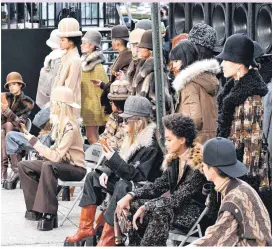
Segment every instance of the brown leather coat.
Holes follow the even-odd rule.
[[[216,59],[211,59],[207,60],[198,61],[192,64],[180,72],[175,79],[173,83],[173,86],[178,93],[179,93],[180,99],[176,108],[176,112],[189,116],[193,119],[197,127],[198,133],[197,141],[203,144],[210,138],[215,137],[216,133],[217,110],[216,97],[218,89],[219,82],[215,75],[220,72],[220,66]]]

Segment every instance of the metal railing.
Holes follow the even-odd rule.
[[[89,2],[50,3],[43,2],[41,3],[1,3],[1,16],[2,22],[1,29],[14,29],[37,28],[52,28],[56,27],[61,19],[67,17],[75,17],[79,22],[81,27],[110,27],[119,24],[120,20],[116,6],[121,3],[93,3]]]

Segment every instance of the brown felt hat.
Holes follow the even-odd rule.
[[[111,33],[111,38],[114,39],[122,39],[128,41],[129,41],[129,32],[128,28],[124,25],[117,25],[113,27]]]
[[[21,74],[17,72],[12,72],[8,74],[6,80],[6,82],[4,86],[5,89],[9,89],[8,86],[8,84],[13,83],[21,83],[22,85],[22,89],[25,88],[26,84],[23,81]]]
[[[141,38],[141,40],[138,46],[140,48],[145,48],[151,50],[153,50],[153,43],[152,34],[152,30],[148,30],[144,32]]]

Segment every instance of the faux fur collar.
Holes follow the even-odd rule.
[[[233,78],[227,82],[222,90],[219,94],[217,98],[218,106],[218,119],[217,136],[228,138],[230,134],[232,123],[234,119],[234,115],[236,107],[237,107],[245,102],[247,98],[253,96],[257,95],[262,97],[266,95],[268,91],[267,87],[257,70],[251,69],[247,74],[235,83]]]
[[[103,56],[103,52],[100,50],[98,50],[91,53],[83,54],[81,57],[81,67],[84,72],[90,71],[94,69],[94,68],[97,64],[101,64],[105,62],[105,57]]]
[[[65,50],[58,49],[54,49],[56,50],[53,50],[50,54],[45,57],[44,64],[44,69],[46,70],[50,70],[50,63],[53,59],[54,60],[61,58],[66,52]]]
[[[156,126],[156,124],[154,123],[150,123],[149,125],[138,134],[134,143],[128,148],[128,136],[125,137],[124,141],[122,147],[121,145],[120,153],[119,153],[122,159],[126,162],[141,148],[144,147],[148,148],[149,147],[153,144],[153,140],[155,132]]]
[[[186,84],[190,82],[196,77],[206,72],[217,74],[221,71],[220,65],[216,59],[207,59],[205,60],[197,61],[187,67],[180,72],[176,77],[172,84],[174,89],[177,91],[181,91],[186,85]]]
[[[140,61],[140,69],[133,83],[133,87],[137,87],[137,85],[141,83],[147,76],[149,74],[152,72],[154,72],[154,59],[152,58],[148,58],[150,59]]]
[[[186,164],[191,168],[194,170],[200,170],[202,173],[202,145],[198,143],[195,143],[188,151],[184,156],[183,159],[186,160]],[[166,171],[168,167],[175,158],[176,160],[179,156],[175,154],[167,154],[164,158],[161,168],[164,171]]]

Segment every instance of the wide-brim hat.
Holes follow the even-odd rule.
[[[254,41],[253,40],[254,48],[254,59],[256,59],[264,55],[265,54],[265,50],[263,48],[258,42]]]
[[[209,140],[204,144],[203,151],[203,162],[212,167],[214,167],[220,170],[230,177],[232,178],[239,177],[240,177],[248,173],[248,169],[243,163],[238,160],[237,159],[236,150],[234,144],[229,140],[225,138],[220,137],[216,137]]]
[[[124,112],[121,114],[118,115],[123,118],[127,118],[135,116],[146,117],[151,117],[152,115],[152,105],[148,99],[144,97],[140,96],[129,96],[125,102],[124,108]]]
[[[22,85],[22,89],[26,87],[26,85],[23,81],[21,74],[17,72],[12,72],[8,74],[6,80],[6,82],[4,86],[5,89],[9,90],[8,85],[8,84],[13,83],[21,83]]]
[[[243,34],[234,34],[227,39],[224,46],[223,50],[216,58],[227,61],[229,61],[246,65],[250,65],[256,67],[258,66],[255,60],[254,59],[254,46],[253,42],[247,35]]]
[[[55,49],[59,49],[60,47],[60,37],[56,34],[58,34],[58,29],[56,29],[52,31],[50,35],[50,37],[46,42],[47,45],[51,48]]]
[[[59,102],[64,103],[74,108],[79,109],[81,108],[81,106],[74,102],[73,92],[70,88],[63,86],[58,86],[52,90],[51,99],[49,100],[54,101],[55,101]]]

